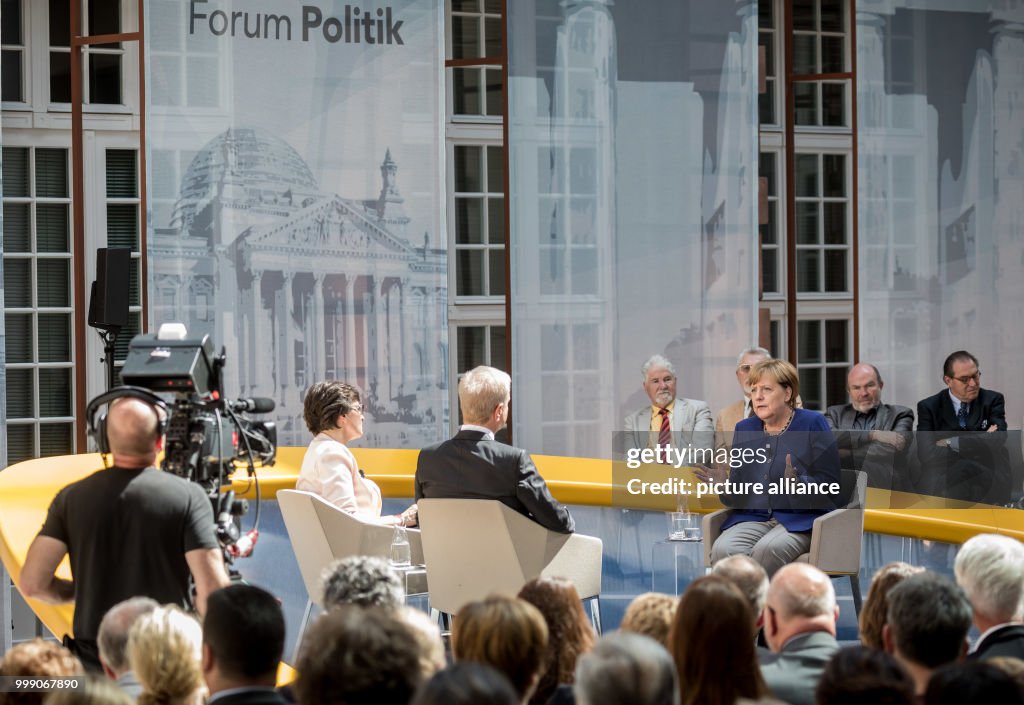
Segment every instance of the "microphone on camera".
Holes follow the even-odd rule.
[[[237,400],[229,402],[229,406],[234,411],[257,413],[267,413],[273,411],[276,406],[274,399],[263,397],[254,397],[250,398],[241,398]]]

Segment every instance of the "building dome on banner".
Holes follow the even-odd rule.
[[[179,233],[197,236],[210,235],[209,229],[218,217],[216,209],[239,210],[271,216],[281,216],[321,196],[319,187],[308,166],[299,154],[283,140],[262,130],[247,128],[231,128],[213,138],[192,159],[183,177],[171,224]]]

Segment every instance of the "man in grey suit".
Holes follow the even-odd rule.
[[[511,379],[507,373],[492,367],[480,366],[464,374],[460,380],[458,392],[464,424],[453,438],[422,449],[418,457],[415,479],[415,499],[440,498],[496,499],[517,512],[529,517],[549,530],[565,533],[574,532],[574,521],[566,507],[554,499],[527,452],[495,440],[494,434],[506,426],[509,411]]]
[[[654,355],[645,362],[641,369],[644,389],[652,403],[627,416],[624,423],[627,445],[636,449],[671,444],[684,448],[688,443],[694,449],[702,448],[714,451],[714,421],[708,404],[703,401],[677,397],[677,378],[673,364],[662,355]]]
[[[801,563],[791,563],[779,569],[771,580],[765,604],[764,621],[764,635],[772,653],[761,657],[761,669],[766,685],[774,696],[792,705],[813,705],[815,701],[815,690],[824,668],[839,647],[835,637],[839,611],[831,581],[827,575],[813,566]]]
[[[869,363],[859,363],[851,368],[847,377],[847,387],[850,403],[831,406],[826,411],[826,419],[836,435],[842,467],[868,472],[869,486],[885,489],[909,489],[909,479],[906,475],[908,450],[912,439],[914,413],[910,408],[882,403],[881,397],[884,383],[877,368]]]

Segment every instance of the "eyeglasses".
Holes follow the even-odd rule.
[[[737,367],[737,371],[739,371],[747,373],[752,369],[753,365],[745,364],[747,365],[741,365]]]
[[[981,371],[977,371],[974,375],[969,376],[957,377],[950,377],[963,385],[966,385],[972,381],[976,382],[980,382],[981,376]]]
[[[359,414],[362,415],[363,413],[363,409],[362,405],[357,403],[350,407],[350,412],[354,412]]]

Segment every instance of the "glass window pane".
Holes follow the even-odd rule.
[[[808,202],[798,201],[796,204],[796,240],[798,244],[815,244],[820,243],[818,227],[818,217],[819,207],[817,201]]]
[[[506,338],[506,330],[505,326],[490,326],[490,365],[499,369],[507,371]]]
[[[481,79],[480,70],[476,68],[465,68],[455,67],[453,71],[453,97],[454,103],[453,108],[456,115],[481,115]]]
[[[18,259],[4,258],[3,268],[4,282],[4,304],[6,308],[26,308],[31,307],[31,261],[26,259]]]
[[[31,251],[29,212],[29,203],[3,203],[3,251],[8,253],[21,252],[27,252]]]
[[[39,307],[70,307],[69,266],[69,260],[38,259],[37,264],[37,298]]]
[[[485,56],[489,58],[500,58],[502,55],[502,39],[501,22],[500,18],[486,18],[484,21],[484,28],[486,41],[485,48]]]
[[[505,240],[504,205],[504,198],[490,198],[488,201],[488,242],[491,244],[504,244]]]
[[[759,0],[758,5],[758,27],[767,29],[774,27],[773,7],[773,3],[767,0]]]
[[[577,324],[572,326],[573,336],[572,344],[573,348],[573,367],[574,371],[587,370],[597,370],[600,364],[598,353],[599,347],[597,326],[589,324]],[[601,384],[599,382],[595,384],[595,389],[600,388]]]
[[[456,244],[483,243],[482,203],[483,198],[455,198],[456,223],[455,223]]]
[[[759,152],[758,170],[759,176],[767,179],[768,189],[768,195],[773,196],[777,195],[776,184],[776,154],[773,152]]]
[[[482,148],[477,146],[455,145],[454,150],[455,186],[456,192],[465,193],[483,193],[482,174]]]
[[[824,408],[834,405],[845,404],[847,400],[846,383],[847,372],[845,367],[838,368],[828,368],[825,370],[826,378],[826,398]]]
[[[758,94],[758,118],[760,123],[769,125],[777,123],[775,115],[774,81],[769,78],[766,82],[766,92]]]
[[[768,207],[768,222],[764,224],[760,225],[761,245],[777,244],[777,202],[769,202]]]
[[[70,253],[69,227],[69,204],[63,203],[36,203],[36,218],[37,224],[36,235],[37,251],[48,253]]]
[[[820,9],[820,30],[827,32],[844,32],[845,22],[843,8],[843,0],[821,0]]]
[[[496,146],[488,146],[486,150],[487,164],[487,179],[486,190],[490,193],[504,193],[504,168],[502,147]]]
[[[34,394],[33,369],[6,369],[6,378],[7,418],[34,418],[33,406]]]
[[[501,14],[505,0],[484,0],[484,10],[486,13],[497,14]]]
[[[815,154],[797,154],[795,155],[796,187],[796,197],[814,197],[818,195],[818,156]]]
[[[121,9],[119,0],[92,0],[88,1],[87,23],[88,35],[116,34],[121,32],[120,15]]]
[[[451,21],[452,31],[451,50],[453,59],[466,58],[476,58],[481,56],[480,36],[480,18],[472,16],[452,16]]]
[[[70,65],[70,54],[65,52],[51,52],[50,57],[50,101],[56,103],[71,103]]]
[[[486,326],[459,326],[457,330],[457,372],[460,374],[468,371],[479,365],[485,364],[485,340]]]
[[[759,33],[758,38],[759,46],[764,48],[765,56],[764,68],[766,77],[774,76],[775,72],[774,53],[774,34],[770,33]]]
[[[777,265],[778,255],[778,250],[774,249],[766,249],[761,251],[762,265],[762,284],[764,292],[779,293],[778,278],[778,269]]]
[[[801,369],[799,374],[800,382],[800,393],[804,408],[814,410],[822,410],[822,392],[821,375],[822,371],[819,367],[810,369]]]
[[[71,424],[48,424],[40,424],[40,457],[62,456],[73,453],[72,430]]]
[[[107,204],[107,246],[138,250],[138,216],[139,206],[135,204]]]
[[[70,47],[70,7],[69,0],[49,0],[49,42],[50,46]]]
[[[846,125],[845,85],[840,83],[822,83],[821,87],[822,93],[822,109],[823,117],[822,124],[826,126],[842,127]]]
[[[451,10],[454,12],[473,12],[475,13],[480,11],[479,0],[451,0]]]
[[[71,329],[70,314],[41,314],[38,317],[39,362],[71,362],[71,347],[70,343]]]
[[[571,293],[575,295],[592,295],[597,294],[597,253],[595,248],[576,248],[571,251],[572,270],[570,274],[571,278]]]
[[[141,318],[139,312],[130,312],[128,319],[128,325],[122,329],[115,343],[115,362],[123,362],[127,355],[128,345],[133,338],[140,333],[141,324]]]
[[[36,197],[68,198],[67,150],[63,149],[39,148],[35,152],[35,165]]]
[[[825,326],[826,362],[834,363],[849,362],[850,356],[848,337],[849,326],[847,320],[826,320]]]
[[[816,35],[810,34],[796,34],[793,38],[793,69],[795,74],[811,74],[818,73],[817,66],[817,39]]]
[[[91,53],[88,58],[89,92],[89,104],[121,104],[121,55]]]
[[[4,197],[29,197],[29,181],[28,148],[2,147],[2,192]]]
[[[847,250],[826,250],[825,253],[825,290],[829,292],[844,292],[848,290],[847,281]]]
[[[793,28],[796,30],[807,30],[812,31],[817,30],[815,14],[815,8],[816,4],[815,0],[794,0],[792,9],[793,15]]]
[[[817,292],[821,291],[819,280],[820,258],[820,252],[816,250],[798,250],[797,255],[797,264],[798,292]]]
[[[798,364],[807,364],[818,363],[822,361],[820,336],[821,322],[816,320],[798,321],[797,327],[798,339]]]
[[[819,124],[818,113],[818,96],[819,84],[815,82],[799,82],[794,84],[794,95],[795,125],[808,125],[813,126]]]
[[[40,417],[71,416],[71,368],[59,368],[55,369],[43,368],[38,370],[39,378],[39,403]]]
[[[821,36],[821,60],[822,64],[821,73],[841,73],[846,70],[844,52],[844,37],[840,36]]]
[[[487,252],[489,271],[489,294],[493,296],[501,296],[505,295],[505,257],[504,250],[496,249],[492,249]]]
[[[5,318],[5,339],[6,363],[28,363],[33,362],[33,341],[32,318],[31,314],[20,314],[6,313]]]
[[[824,204],[824,242],[827,244],[847,244],[846,211],[846,203],[838,203],[830,202]]]
[[[829,197],[847,197],[846,185],[845,155],[839,154],[827,154],[823,156],[823,178],[824,196]]]
[[[501,116],[504,111],[504,97],[502,89],[502,75],[500,70],[489,68],[484,69],[486,84],[486,114],[492,116]]]
[[[30,424],[7,425],[7,460],[10,465],[35,457],[34,442],[34,425]]]
[[[484,289],[483,275],[484,269],[484,250],[457,250],[457,296],[477,296],[485,294]]]
[[[6,101],[19,102],[23,101],[22,82],[22,51],[5,50],[0,53],[0,66],[2,66],[2,73],[0,73],[0,100]]]
[[[0,20],[2,20],[2,24],[0,24],[0,41],[4,44],[21,44],[21,28],[22,24],[21,13],[21,0],[3,0],[0,6]]]
[[[106,194],[108,198],[134,198],[138,197],[136,160],[138,153],[134,150],[121,150],[107,149],[106,154]]]
[[[141,296],[139,286],[140,258],[134,257],[130,260],[129,271],[129,306],[141,306]]]
[[[567,367],[567,358],[568,343],[566,334],[567,330],[566,326],[561,324],[548,325],[541,325],[541,370],[546,371],[564,371]]]

